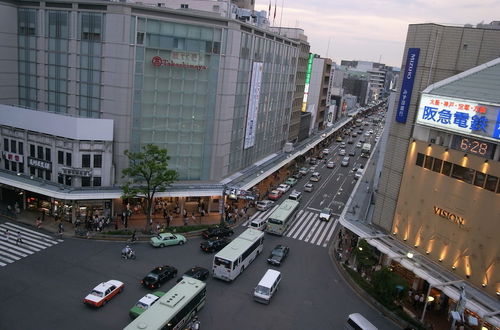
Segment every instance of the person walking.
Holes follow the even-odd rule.
[[[58,228],[58,233],[60,237],[62,237],[64,230],[64,229],[62,221],[60,223],[59,221]]]
[[[415,293],[414,297],[413,306],[416,307],[417,307],[417,305],[419,301],[420,297],[418,293]]]
[[[42,223],[40,219],[40,217],[37,217],[35,222],[37,229],[40,229]]]
[[[23,243],[22,236],[21,237],[21,233],[19,230],[17,233],[16,245],[20,245],[18,244]]]
[[[4,240],[9,241],[10,235],[9,229],[6,229],[4,232]]]
[[[167,228],[169,228],[171,223],[173,219],[173,216],[169,214],[167,217]]]

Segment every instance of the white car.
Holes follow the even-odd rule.
[[[280,184],[277,188],[276,190],[278,190],[284,193],[288,192],[288,191],[290,188],[290,186],[286,184]]]
[[[314,185],[312,183],[309,183],[305,184],[304,188],[304,192],[312,192],[314,188]]]
[[[356,180],[360,179],[363,175],[364,170],[360,168],[358,168],[354,176],[354,177]]]
[[[84,303],[91,306],[96,307],[100,307],[107,303],[106,302],[110,300],[116,295],[122,291],[124,287],[124,283],[120,281],[116,280],[109,280],[109,281],[101,283],[94,288],[84,299]]]
[[[326,147],[323,151],[324,156],[325,155],[328,155],[330,152],[331,151],[327,148]]]
[[[346,154],[346,150],[344,149],[340,149],[339,154],[339,156],[345,156]]]
[[[275,202],[270,200],[261,200],[263,201],[258,201],[256,204],[256,209],[260,211],[265,211],[274,206]]]
[[[329,208],[325,208],[320,212],[319,219],[320,220],[329,222],[328,221],[331,219],[333,211]]]
[[[359,141],[356,145],[357,148],[361,148],[362,146],[362,145]]]

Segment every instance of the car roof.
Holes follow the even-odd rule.
[[[97,291],[103,290],[104,291],[106,290],[113,285],[117,287],[123,285],[123,283],[119,281],[115,280],[108,280],[107,282],[103,282],[98,285],[93,289]]]

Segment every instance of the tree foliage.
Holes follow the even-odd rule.
[[[178,173],[174,170],[168,169],[168,162],[170,158],[166,150],[152,144],[149,144],[142,147],[141,152],[131,152],[126,149],[125,154],[129,160],[129,167],[122,170],[122,178],[129,180],[122,185],[123,198],[133,198],[135,197],[144,198],[146,202],[146,210],[149,224],[151,224],[151,218],[154,195],[158,192],[165,191],[178,177]]]
[[[358,264],[361,269],[367,269],[377,264],[378,260],[378,256],[376,255],[375,250],[371,245],[364,240],[360,240],[358,246],[354,251],[357,259]]]
[[[395,273],[388,268],[384,267],[373,274],[372,280],[372,284],[374,288],[376,295],[385,303],[390,303],[399,298],[407,291],[408,285],[407,281],[401,276]]]

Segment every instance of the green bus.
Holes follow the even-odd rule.
[[[184,327],[196,314],[204,305],[206,297],[206,283],[193,278],[186,277],[176,285],[145,311],[125,328],[125,330],[135,330],[144,329],[153,330],[158,329],[177,330],[184,329]]]
[[[266,232],[273,234],[279,235],[283,235],[286,230],[293,221],[299,208],[299,202],[291,199],[287,199],[268,217],[267,221]]]

